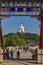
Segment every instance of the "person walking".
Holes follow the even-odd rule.
[[[10,52],[11,58],[12,60],[13,58],[13,52],[14,52],[12,48]]]
[[[10,48],[6,49],[6,56],[8,60],[9,58],[9,49]]]
[[[20,59],[20,49],[18,49],[17,54],[17,59]]]

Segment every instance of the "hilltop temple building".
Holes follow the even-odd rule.
[[[24,27],[22,23],[20,24],[19,33],[25,33]]]

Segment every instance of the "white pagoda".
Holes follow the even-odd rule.
[[[25,33],[24,27],[22,23],[20,24],[19,33]]]

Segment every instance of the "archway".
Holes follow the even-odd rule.
[[[31,10],[32,9],[32,11],[34,10],[32,8],[29,3],[29,7],[27,6],[29,8],[26,8],[26,5],[23,5],[24,6],[23,8],[20,8],[20,9],[18,8],[18,10],[19,11],[18,14],[14,14],[13,12],[15,11],[15,8],[16,8],[16,13],[17,13],[17,6],[22,6],[22,5],[17,5],[15,8],[11,6],[11,8],[10,7],[8,7],[8,10],[5,10],[3,11],[4,8],[3,8],[5,6],[3,2],[2,5],[3,7],[0,8],[2,12],[0,13],[1,15],[0,16],[2,18],[4,17],[6,18],[7,15],[8,17],[12,15],[15,16],[15,15],[24,15],[25,16],[25,14],[23,14],[21,12],[25,11],[24,12],[30,12]],[[39,9],[38,12],[37,12],[38,14],[35,14],[35,15],[29,14],[29,13],[27,13],[27,15],[26,16],[37,17],[37,18],[41,18],[41,33],[40,33],[40,45],[39,45],[40,53],[39,54],[41,53],[42,54],[43,51],[42,50],[43,50],[43,4],[41,4],[42,5],[41,8],[41,9],[39,4],[37,5],[38,8],[40,8],[40,12],[39,12]],[[2,43],[2,31],[1,31],[1,26],[0,26],[0,39],[1,39],[1,44],[3,49],[3,43]],[[5,12],[8,11],[9,13],[3,14],[2,12]],[[1,19],[0,19],[0,25],[1,25]],[[42,55],[40,55],[42,57]],[[11,4],[12,4],[12,1]],[[10,13],[11,10],[11,13]],[[24,10],[23,9],[24,8]],[[41,13],[39,14],[39,13]],[[42,14],[40,15],[40,14]],[[41,58],[41,59],[43,59]],[[25,8],[24,7],[25,7]],[[34,8],[34,7],[33,7]],[[37,9],[37,8],[36,8]],[[36,10],[35,11],[36,11]],[[41,62],[42,62],[42,61]]]

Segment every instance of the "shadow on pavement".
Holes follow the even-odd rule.
[[[21,59],[14,58],[13,59],[9,59],[9,60],[19,63],[26,65],[29,65],[26,63],[38,64],[37,61],[38,60],[34,60],[30,58],[31,59],[20,58]]]

